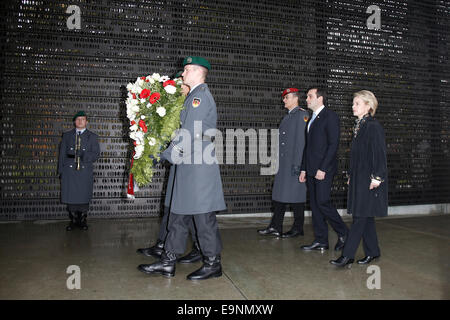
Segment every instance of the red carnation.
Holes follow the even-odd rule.
[[[139,122],[139,128],[140,126],[142,130],[145,134],[148,130],[148,129],[144,121],[141,119]]]
[[[150,96],[151,92],[149,89],[143,89],[140,94],[141,95],[139,95],[141,99],[144,99]]]
[[[168,85],[176,86],[176,84],[174,80],[168,80],[163,83],[163,87],[166,87]]]
[[[139,79],[144,80],[147,78],[145,77],[144,76]]]
[[[133,99],[136,99],[136,95],[133,93],[132,95]]]
[[[153,93],[150,97],[149,101],[152,105],[153,104],[159,100],[160,98],[160,94],[157,92]]]
[[[129,123],[132,125],[136,124],[136,123],[134,120]]]

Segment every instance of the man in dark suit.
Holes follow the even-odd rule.
[[[335,247],[336,251],[342,250],[349,230],[338,213],[331,201],[331,189],[334,176],[337,170],[337,152],[339,144],[340,132],[339,118],[337,114],[324,106],[326,98],[326,91],[320,88],[312,88],[307,91],[307,107],[313,111],[312,116],[307,126],[306,148],[303,157],[299,182],[306,182],[310,197],[310,201],[315,239],[311,245],[302,246],[302,250],[324,250],[328,249],[328,229],[327,220],[338,235],[338,240]]]
[[[100,157],[100,149],[97,135],[86,128],[87,122],[87,116],[82,110],[73,117],[75,128],[63,134],[60,146],[58,170],[61,180],[61,202],[67,204],[67,209],[69,213],[70,223],[65,229],[70,232],[76,225],[84,230],[88,230],[87,221],[87,214],[89,207],[89,203],[92,197],[93,191],[93,163]]]

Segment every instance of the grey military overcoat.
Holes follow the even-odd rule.
[[[166,199],[172,194],[171,204],[166,201],[166,206],[170,205],[172,213],[179,214],[199,214],[224,210],[226,209],[220,173],[213,143],[210,138],[215,135],[217,116],[216,104],[206,84],[201,84],[191,91],[186,98],[183,109],[180,114],[181,127],[177,135],[166,150],[162,152],[161,157],[176,165],[172,170],[176,172],[174,184],[169,176]]]
[[[58,168],[58,172],[61,178],[61,202],[67,204],[87,204],[91,200],[93,192],[93,163],[100,157],[100,149],[98,141],[98,136],[94,133],[86,129],[81,135],[80,170],[76,170],[76,163],[74,155],[76,130],[75,128],[62,134],[62,140],[60,146]]]
[[[302,108],[296,107],[288,114],[282,120],[279,127],[279,168],[274,180],[272,195],[272,200],[285,203],[301,203],[306,202],[306,183],[299,183],[300,168],[302,160],[303,152],[305,145],[305,130],[307,121],[309,117],[309,113]]]

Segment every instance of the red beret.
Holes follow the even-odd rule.
[[[283,97],[287,94],[295,92],[297,92],[300,90],[296,88],[288,88],[284,90],[282,94],[282,98]]]

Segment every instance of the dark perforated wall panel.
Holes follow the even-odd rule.
[[[1,49],[1,198],[0,219],[50,219],[66,217],[65,207],[59,201],[60,188],[57,167],[58,146],[62,132],[72,128],[72,116],[80,109],[89,114],[89,128],[100,136],[101,157],[95,165],[94,198],[91,203],[90,216],[110,218],[117,217],[158,216],[166,190],[167,170],[159,166],[152,185],[140,190],[135,201],[126,200],[126,189],[130,156],[124,86],[138,76],[155,73],[171,74],[180,68],[182,59],[188,55],[201,55],[213,64],[208,82],[217,104],[219,117],[218,125],[224,136],[227,129],[276,129],[285,112],[280,95],[283,89],[290,87],[306,88],[317,83],[329,89],[329,107],[339,114],[341,121],[341,142],[339,152],[339,171],[334,183],[333,200],[340,209],[346,206],[345,173],[354,118],[351,111],[352,93],[362,89],[372,90],[379,100],[379,109],[376,116],[385,128],[388,150],[390,205],[404,205],[448,202],[450,193],[449,106],[449,1],[408,1],[251,1],[239,0],[217,1],[202,0],[134,1],[80,0],[62,1],[1,1],[0,41]],[[226,157],[220,166],[228,210],[225,214],[270,212],[273,176],[260,175],[261,164],[249,164],[249,157],[253,151],[246,140],[246,164],[227,164]],[[72,13],[65,13],[70,4],[80,7],[80,29],[69,29],[67,22]],[[374,11],[366,11],[372,4],[380,7],[380,28],[369,27],[368,20]]]

